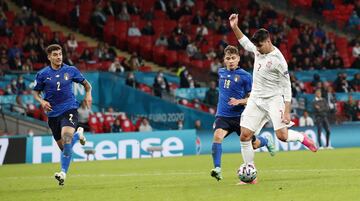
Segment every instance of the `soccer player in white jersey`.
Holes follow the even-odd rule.
[[[254,53],[253,85],[250,96],[244,111],[241,117],[241,133],[240,137],[241,145],[241,150],[244,163],[254,163],[254,151],[252,147],[251,140],[256,130],[263,125],[263,121],[267,121],[271,119],[277,138],[284,142],[299,141],[312,151],[316,152],[317,148],[314,142],[306,135],[293,130],[289,130],[287,126],[290,124],[291,97],[291,85],[289,76],[287,63],[281,52],[271,43],[269,32],[262,28],[256,31],[250,41],[241,31],[238,26],[238,14],[233,14],[229,17],[230,25],[242,47],[248,51]]]

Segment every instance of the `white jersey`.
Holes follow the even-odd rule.
[[[245,50],[249,51],[254,53],[255,57],[253,72],[253,82],[252,89],[250,97],[255,98],[266,98],[273,97],[279,95],[283,96],[285,101],[291,102],[291,85],[288,70],[288,66],[286,61],[279,49],[274,46],[275,49],[271,52],[267,54],[262,54],[258,52],[256,46],[244,35],[239,41],[239,42]]]

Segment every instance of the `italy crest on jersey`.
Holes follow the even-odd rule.
[[[235,75],[234,78],[235,83],[236,82],[240,81],[240,76],[239,75]]]
[[[69,80],[70,78],[70,77],[68,73],[64,73],[64,78],[65,80]]]

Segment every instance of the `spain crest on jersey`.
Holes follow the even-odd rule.
[[[234,77],[234,81],[237,82],[241,81],[240,80],[240,76],[239,75],[235,75]]]
[[[272,62],[270,61],[268,61],[266,65],[266,67],[270,68],[272,66]]]
[[[68,73],[64,73],[64,78],[65,80],[69,80],[70,78],[70,77]]]

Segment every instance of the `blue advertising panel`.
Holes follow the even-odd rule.
[[[195,130],[183,130],[179,131],[163,131],[127,133],[115,133],[96,135],[87,135],[87,142],[83,147],[80,143],[76,143],[73,148],[73,161],[83,161],[87,160],[87,156],[84,152],[84,150],[89,149],[94,150],[95,154],[89,156],[89,160],[111,160],[122,159],[139,158],[162,157],[175,157],[195,154],[195,143],[196,137]],[[26,163],[33,163],[56,162],[60,162],[60,151],[56,143],[51,136],[38,136],[34,137],[28,137],[26,147]],[[150,147],[161,147],[162,151],[155,151],[152,153],[147,150]]]

